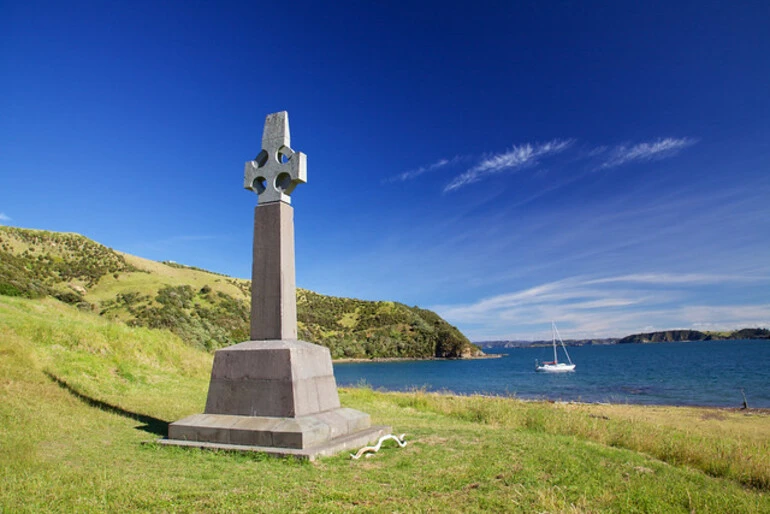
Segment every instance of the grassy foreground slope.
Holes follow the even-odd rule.
[[[148,443],[165,434],[169,422],[204,408],[211,354],[193,348],[168,332],[117,324],[52,299],[33,300],[0,296],[0,512],[120,512],[124,511],[181,512],[369,511],[382,512],[516,511],[527,512],[770,512],[770,418],[759,412],[742,413],[722,410],[548,404],[495,398],[442,396],[422,393],[383,393],[364,388],[341,390],[342,404],[369,412],[375,423],[392,425],[397,432],[406,432],[409,445],[401,450],[387,444],[373,458],[353,462],[344,454],[310,464],[245,455],[170,448]]]
[[[168,329],[193,346],[210,351],[249,339],[250,282],[170,262],[160,263],[115,251],[80,235],[0,226],[0,295],[37,298],[49,295],[87,311],[134,326]],[[329,347],[333,358],[366,358],[389,357],[417,358],[438,357],[460,358],[482,353],[460,331],[431,311],[394,302],[357,300],[327,296],[300,289],[297,296],[299,338]]]

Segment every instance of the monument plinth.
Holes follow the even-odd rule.
[[[371,425],[369,415],[349,408],[341,409],[329,349],[297,339],[293,209],[290,203],[290,194],[298,184],[306,182],[306,155],[291,149],[287,112],[280,112],[266,116],[261,152],[245,165],[244,187],[258,193],[258,204],[255,209],[253,253],[250,341],[219,350],[215,354],[205,411],[170,424],[168,439],[160,440],[162,444],[263,452],[274,455],[291,455],[310,459],[365,445],[389,433],[389,427]]]

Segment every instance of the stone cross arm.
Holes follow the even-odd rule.
[[[266,116],[262,140],[262,149],[254,160],[246,162],[244,173],[244,187],[257,193],[260,204],[282,201],[290,205],[290,196],[295,187],[300,183],[307,183],[307,156],[300,152],[294,152],[290,146],[290,135],[287,111],[283,111]]]

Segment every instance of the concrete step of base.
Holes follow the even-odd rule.
[[[350,408],[338,408],[305,416],[284,418],[203,413],[192,415],[169,425],[168,439],[205,442],[212,443],[301,449],[319,445],[327,441],[364,430],[370,427],[370,415]]]
[[[305,448],[284,448],[269,446],[246,445],[177,439],[159,439],[158,443],[164,445],[197,448],[215,450],[264,453],[270,456],[279,457],[292,457],[312,461],[321,456],[331,456],[346,450],[354,450],[373,443],[383,436],[391,433],[391,427],[385,426],[372,426],[366,429],[338,437],[329,439],[319,444]]]

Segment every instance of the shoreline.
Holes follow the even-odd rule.
[[[749,414],[758,414],[770,416],[770,407],[748,407],[748,408],[729,406],[674,404],[654,404],[632,403],[593,402],[569,400],[554,400],[546,398],[529,398],[514,396],[495,395],[482,393],[462,394],[447,390],[441,391],[429,391],[417,389],[411,390],[390,390],[383,388],[374,388],[368,385],[345,385],[337,387],[344,389],[355,389],[370,388],[376,392],[402,394],[412,394],[419,393],[439,396],[468,398],[474,397],[511,400],[526,403],[538,403],[560,405],[593,406],[608,407],[657,408],[672,408],[695,409],[715,410]]]
[[[501,353],[502,354],[486,354],[478,356],[464,357],[448,357],[444,358],[436,357],[427,357],[423,358],[415,357],[389,357],[367,358],[352,358],[332,359],[332,363],[356,363],[379,362],[399,362],[422,361],[443,361],[474,360],[495,359],[504,357],[506,355]]]

